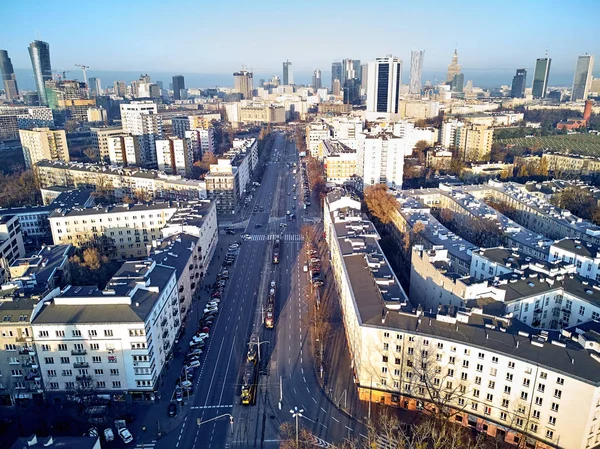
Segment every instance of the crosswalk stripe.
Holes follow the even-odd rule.
[[[232,405],[207,405],[205,406],[193,406],[189,408],[196,410],[199,409],[204,409],[223,408],[231,408],[234,406]]]
[[[272,241],[283,238],[284,241],[300,242],[304,240],[303,236],[299,234],[284,234],[283,237],[279,234],[267,234],[269,235],[261,234],[254,234],[250,236],[250,240],[253,241],[266,241],[264,240]]]

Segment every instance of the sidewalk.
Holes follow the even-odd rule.
[[[178,406],[178,411],[175,417],[168,417],[168,405],[171,401],[178,379],[182,371],[184,359],[189,349],[189,342],[196,331],[201,312],[200,305],[207,302],[210,294],[203,288],[214,284],[221,265],[220,255],[222,255],[222,249],[227,247],[237,236],[231,236],[219,235],[219,241],[205,277],[197,292],[187,319],[187,324],[178,344],[174,346],[173,358],[169,362],[159,392],[160,396],[153,401],[139,402],[134,403],[134,411],[137,419],[128,426],[134,436],[136,444],[145,444],[152,443],[169,433],[181,425],[188,413],[193,400],[193,394],[188,400],[184,397],[183,404]]]

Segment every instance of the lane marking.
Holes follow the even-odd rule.
[[[338,423],[341,422],[339,420],[332,416],[331,418]]]

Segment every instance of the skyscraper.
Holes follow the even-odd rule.
[[[534,73],[534,77],[532,90],[532,94],[534,98],[545,98],[547,89],[549,74],[551,63],[551,59],[546,56],[545,58],[539,58],[537,59]]]
[[[155,168],[157,164],[156,147],[155,141],[161,139],[163,135],[162,128],[162,121],[160,117],[157,113],[157,105],[151,101],[134,101],[128,104],[120,104],[123,133],[129,134],[140,137],[139,142],[141,158],[141,165],[150,168]]]
[[[511,89],[511,98],[523,98],[526,84],[527,70],[524,68],[516,70],[516,74],[513,78]]]
[[[594,60],[594,56],[588,55],[583,55],[578,57],[575,71],[572,91],[571,96],[571,101],[585,100],[587,99],[591,83]]]
[[[182,75],[177,75],[172,77],[173,89],[174,94],[173,96],[175,100],[181,100],[181,90],[186,88],[185,87],[185,83],[184,78]]]
[[[253,73],[244,70],[233,73],[234,79],[234,89],[242,94],[242,98],[246,99],[250,99],[254,96],[252,95],[253,87]]]
[[[411,51],[411,63],[410,78],[409,93],[416,95],[421,93],[421,84],[422,68],[424,56],[425,51]]]
[[[456,48],[452,58],[451,64],[448,65],[447,80],[447,82],[452,82],[454,78],[454,76],[460,73],[461,73],[461,67],[459,63],[458,62],[458,57],[457,50]]]
[[[313,89],[317,90],[318,88],[319,90],[322,86],[322,82],[321,71],[322,70],[316,69],[313,74],[312,83]]]
[[[127,93],[127,86],[125,81],[114,81],[113,87],[114,93],[115,95],[123,97],[126,97]]]
[[[340,62],[333,62],[332,65],[332,72],[331,85],[333,90],[334,80],[339,79],[341,84],[342,74],[342,63]]]
[[[90,77],[88,80],[88,88],[91,96],[95,97],[101,95],[101,82],[100,78],[94,77]]]
[[[458,73],[453,76],[452,82],[451,80],[450,84],[452,92],[456,92],[461,93],[463,92],[464,84],[464,74],[460,73]]]
[[[341,76],[340,81],[342,86],[345,86],[347,80],[354,79],[360,79],[361,75],[360,66],[360,60],[344,59],[341,64]]]
[[[283,63],[283,85],[293,85],[294,83],[293,73],[292,68],[292,63],[288,61],[284,62]]]
[[[33,70],[40,105],[47,105],[48,101],[45,89],[45,81],[52,81],[52,71],[50,57],[49,44],[43,41],[35,40],[29,45],[29,52]]]
[[[367,112],[381,113],[386,114],[398,114],[400,94],[402,63],[400,59],[391,55],[385,57],[376,59],[375,61],[369,62],[368,75],[367,104]]]
[[[15,99],[19,96],[17,83],[12,63],[10,59],[6,50],[0,50],[0,71],[2,75],[4,89],[8,100],[11,101]]]

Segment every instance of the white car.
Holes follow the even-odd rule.
[[[208,334],[204,333],[202,333],[198,335],[194,335],[192,338],[192,341],[199,342],[197,343],[202,342],[207,338],[208,338]]]
[[[204,310],[204,314],[205,313],[212,311],[218,311],[218,306],[216,305],[207,305]]]
[[[200,366],[201,365],[199,361],[197,360],[191,360],[187,366],[187,368],[196,368]]]
[[[127,444],[133,441],[133,437],[129,430],[127,428],[123,427],[124,428],[120,428],[118,432],[124,443]]]

